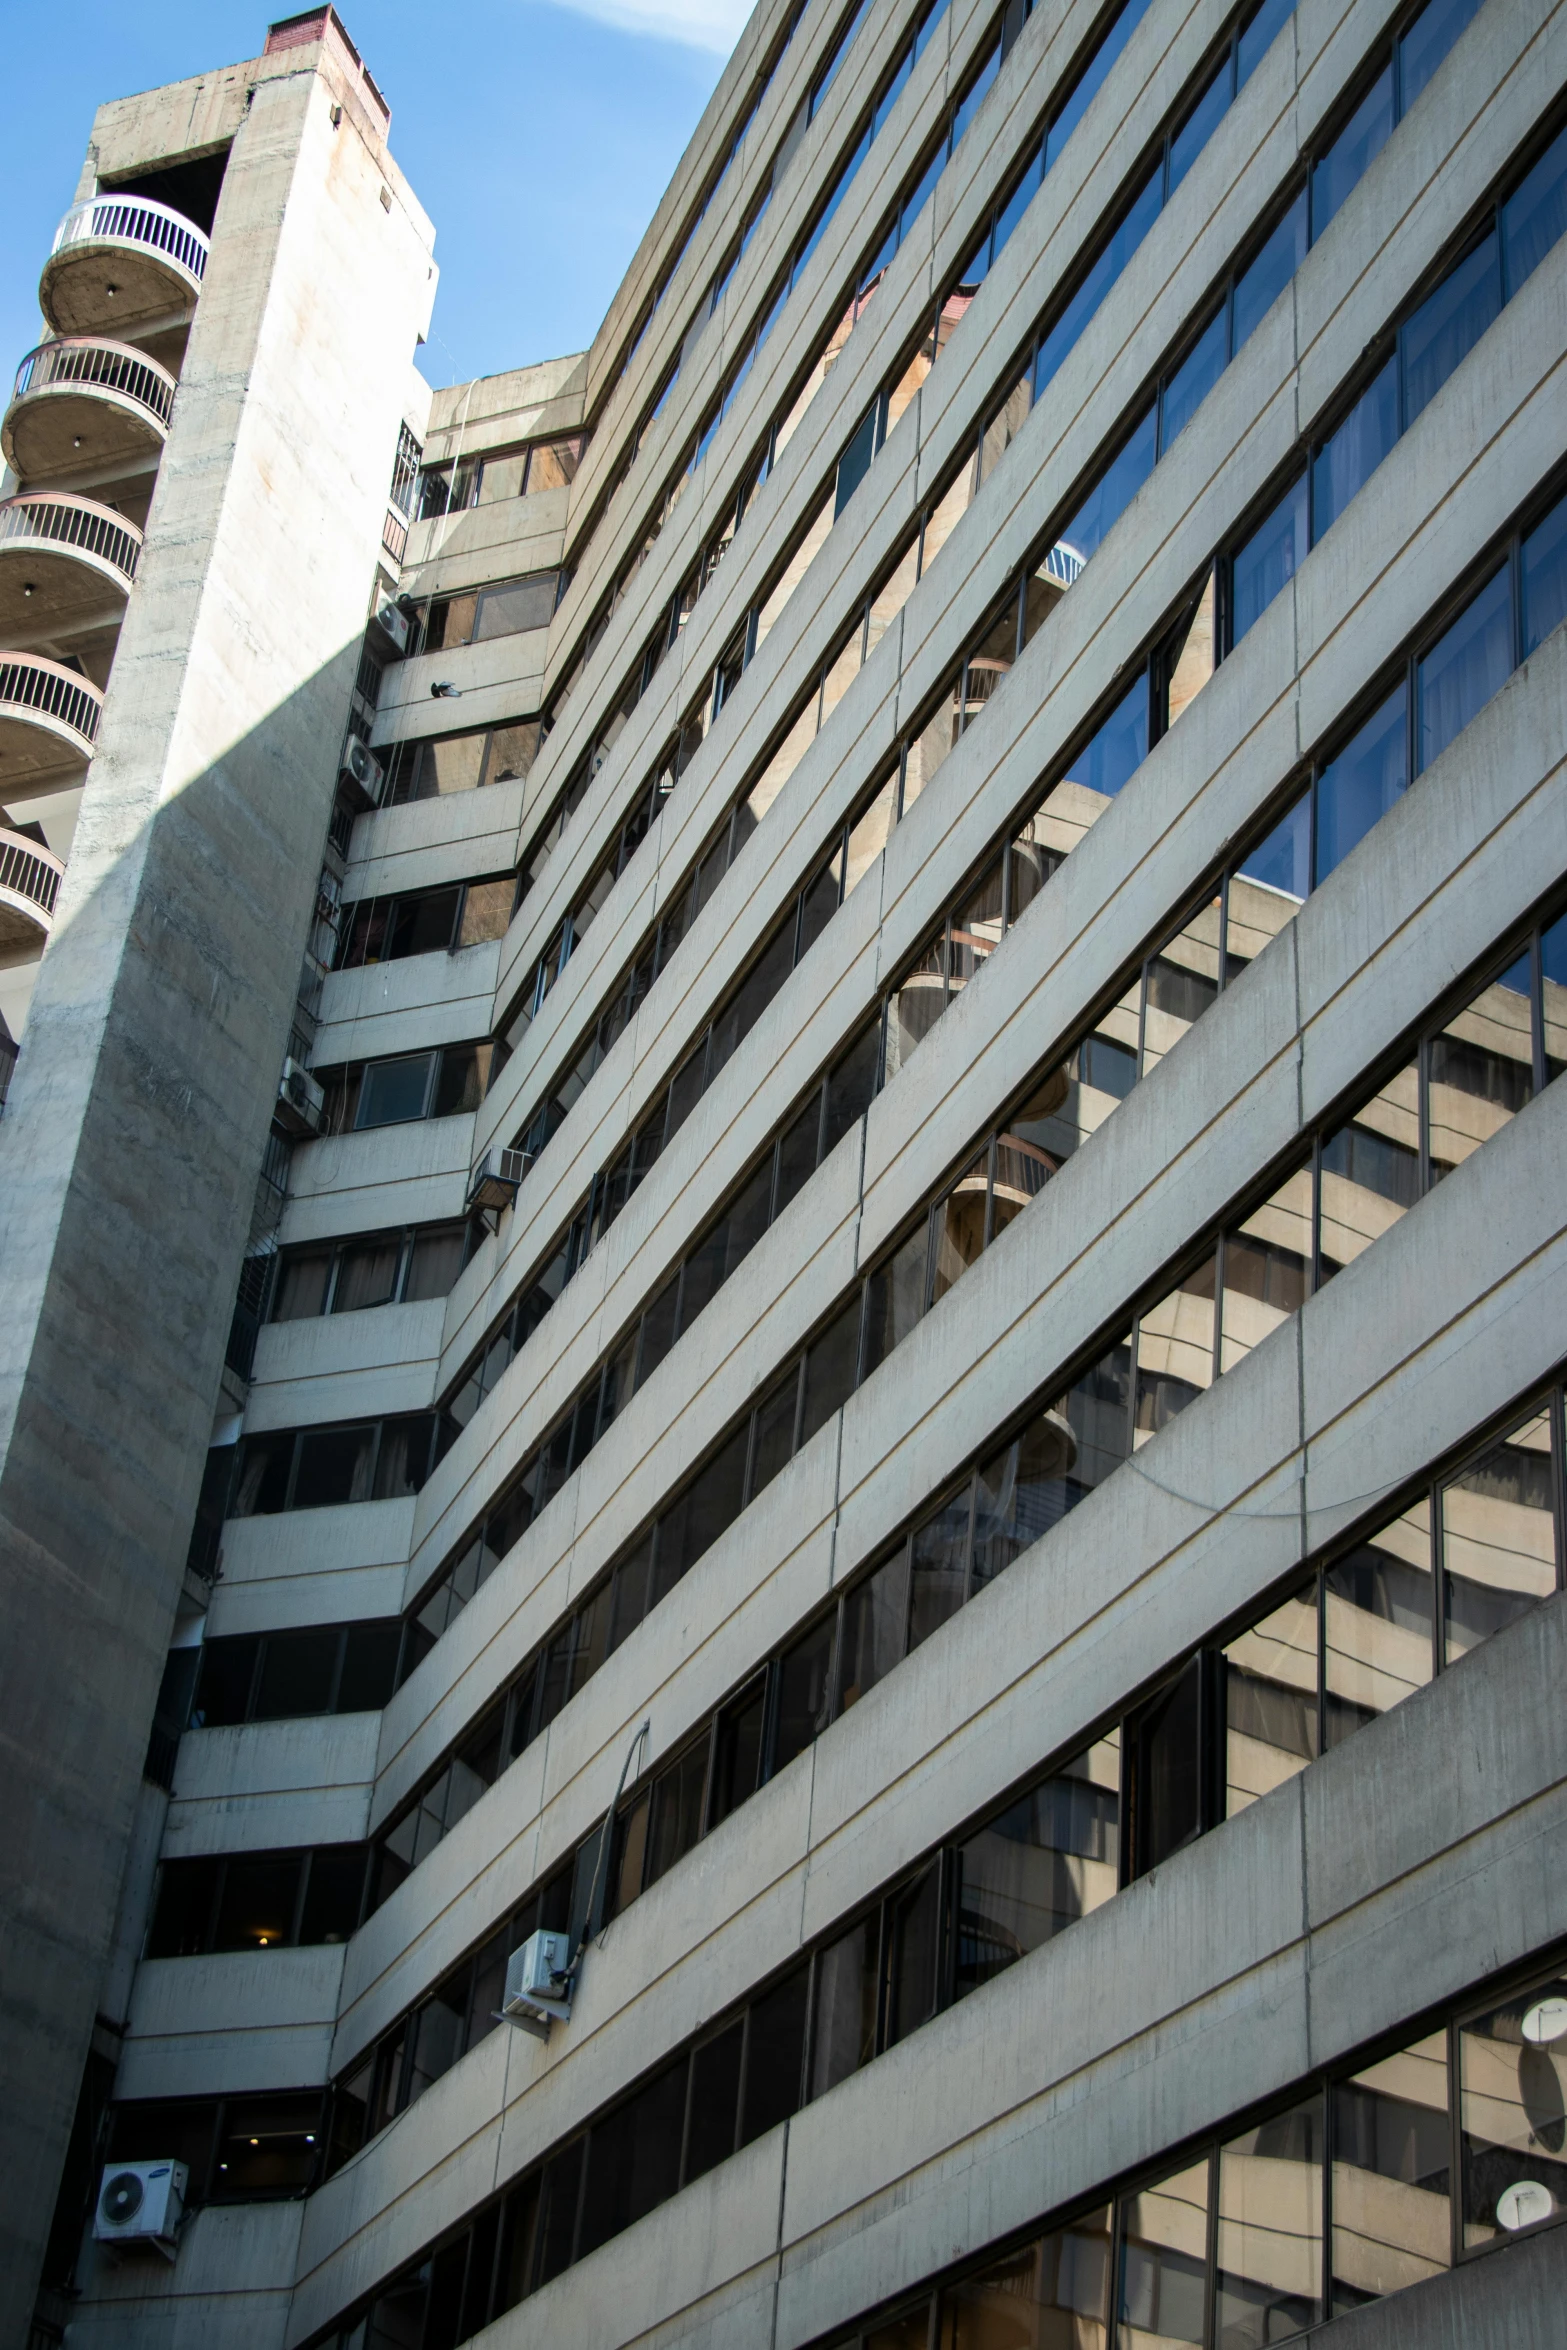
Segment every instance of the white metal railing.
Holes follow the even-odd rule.
[[[82,552],[96,556],[119,573],[128,587],[134,582],[143,534],[122,516],[93,500],[65,493],[33,493],[0,503],[0,544],[21,542]]]
[[[64,867],[63,861],[24,836],[0,828],[0,890],[22,898],[39,910],[48,921],[54,914]]]
[[[97,338],[71,337],[44,343],[26,355],[18,370],[12,399],[65,384],[115,392],[134,401],[166,428],[170,418],[176,385],[175,378],[159,364],[128,346]]]
[[[90,241],[110,241],[134,245],[157,253],[179,266],[200,287],[210,250],[207,238],[188,220],[165,204],[144,196],[106,191],[72,208],[60,223],[50,251],[55,254],[74,244]]]
[[[1085,558],[1066,542],[1056,542],[1049,551],[1044,564],[1046,576],[1066,589],[1074,582],[1084,566]]]
[[[44,656],[21,653],[0,653],[0,718],[11,716],[51,718],[77,736],[85,757],[92,754],[101,717],[102,695],[89,681]]]

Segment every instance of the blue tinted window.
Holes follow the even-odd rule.
[[[1317,836],[1315,882],[1319,886],[1402,794],[1407,782],[1406,691],[1403,682],[1367,720],[1335,759],[1322,770],[1317,780]]]
[[[1501,210],[1506,292],[1510,299],[1567,229],[1567,131],[1562,131]]]
[[[1418,664],[1419,722],[1419,768],[1422,772],[1474,717],[1508,677],[1513,665],[1513,643],[1510,570],[1504,566],[1485,586]]]
[[[900,238],[906,234],[940,175],[946,159],[945,145],[938,145],[928,162],[919,181],[904,202],[899,218],[899,230]]]
[[[1116,795],[1146,757],[1148,749],[1148,690],[1145,676],[1140,677],[1071,763],[1069,779],[1108,798]]]
[[[1400,355],[1403,369],[1404,429],[1408,429],[1492,323],[1502,305],[1498,243],[1494,230],[1456,266],[1406,322],[1400,333]]]
[[[937,4],[933,7],[916,34],[913,52],[916,63],[922,54],[936,28],[943,21],[948,0],[937,0]]]
[[[1481,0],[1431,0],[1398,44],[1400,81],[1400,112],[1405,112],[1412,106],[1478,10]]]
[[[1166,196],[1172,195],[1231,103],[1231,63],[1227,58],[1170,142]]]
[[[1056,161],[1146,12],[1150,0],[1127,0],[1061,111],[1050,126],[1046,148],[1047,171]]]
[[[1042,340],[1036,358],[1033,395],[1036,402],[1070,352],[1128,260],[1160,212],[1159,173],[1156,169],[1139,193],[1056,322]]]
[[[1294,0],[1262,0],[1262,4],[1240,37],[1237,47],[1236,72],[1237,89],[1242,86],[1270,47],[1279,30],[1293,14]]]
[[[912,49],[906,52],[893,78],[873,111],[871,134],[873,140],[879,134],[912,72],[914,54]]]
[[[1161,403],[1160,453],[1169,448],[1224,369],[1228,358],[1228,323],[1225,311],[1220,310],[1163,388]]]
[[[1081,507],[1059,534],[1062,542],[1086,561],[1094,552],[1152,472],[1156,458],[1157,404],[1148,409]]]
[[[1307,551],[1307,501],[1305,476],[1300,477],[1231,559],[1231,643],[1236,645],[1296,572]]]
[[[367,1066],[362,1077],[356,1126],[363,1129],[423,1118],[433,1054],[423,1053]]]
[[[1398,437],[1396,361],[1389,360],[1331,437],[1318,448],[1312,467],[1312,521],[1314,542],[1323,536],[1387,454]]]
[[[999,255],[1043,180],[1043,148],[1036,152],[997,220],[991,251],[992,262]]]
[[[834,519],[842,513],[853,493],[870,468],[874,451],[879,402],[872,404],[841,456],[837,471]]]
[[[1310,796],[1307,792],[1298,799],[1256,849],[1236,868],[1238,877],[1301,902],[1309,892]]]
[[[1240,275],[1235,284],[1232,350],[1237,353],[1282,291],[1289,284],[1307,251],[1307,208],[1304,188],[1246,269]]]
[[[998,42],[966,95],[959,103],[954,116],[950,145],[954,150],[975,116],[983,99],[996,79],[1000,69],[1001,51]]]
[[[1378,78],[1325,155],[1314,165],[1311,178],[1311,232],[1313,239],[1320,237],[1390,135],[1394,124],[1392,71],[1390,65]]]
[[[1561,500],[1522,542],[1523,653],[1526,658],[1567,615],[1567,499]]]

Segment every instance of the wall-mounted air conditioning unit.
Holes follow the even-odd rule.
[[[340,775],[351,797],[356,797],[361,811],[380,807],[385,784],[385,773],[381,763],[362,739],[351,734],[345,743],[341,762]]]
[[[407,658],[413,628],[409,615],[396,601],[385,601],[377,608],[372,617],[371,634],[377,650],[388,653],[394,659]]]
[[[102,2173],[93,2226],[94,2240],[115,2245],[150,2245],[173,2260],[188,2180],[187,2166],[177,2161],[110,2163]]]
[[[318,1136],[324,1122],[325,1108],[324,1091],[319,1082],[292,1057],[284,1061],[275,1116],[279,1123],[289,1132],[302,1137]]]
[[[533,1153],[517,1148],[505,1148],[486,1152],[471,1175],[466,1204],[469,1210],[484,1209],[499,1211],[513,1204],[518,1189],[530,1165]]]
[[[569,2021],[571,2006],[570,1943],[566,1933],[538,1930],[513,1953],[508,1960],[502,2016],[541,2038],[547,2038],[551,2023]]]

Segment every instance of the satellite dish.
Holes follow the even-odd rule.
[[[1510,2232],[1517,2232],[1551,2216],[1555,2209],[1554,2199],[1546,2186],[1539,2182],[1527,2179],[1516,2182],[1504,2190],[1497,2198],[1496,2215],[1501,2226]]]
[[[104,2188],[100,2207],[104,2218],[117,2226],[123,2226],[133,2219],[143,2205],[145,2191],[143,2179],[136,2173],[128,2170],[115,2176]]]
[[[1528,2009],[1522,2020],[1521,2028],[1523,2039],[1535,2045],[1546,2045],[1567,2034],[1567,1999],[1559,1995],[1551,1995],[1538,2001]]]

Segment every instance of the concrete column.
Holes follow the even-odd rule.
[[[299,970],[385,507],[409,362],[433,295],[429,226],[385,152],[383,122],[339,50],[312,45],[104,111],[94,129],[98,172],[144,168],[233,135],[208,269],[64,892],[0,1134],[0,1907],[0,2179],[0,2343],[23,2340],[104,1967],[155,1695],[178,1595],[247,1222]]]

